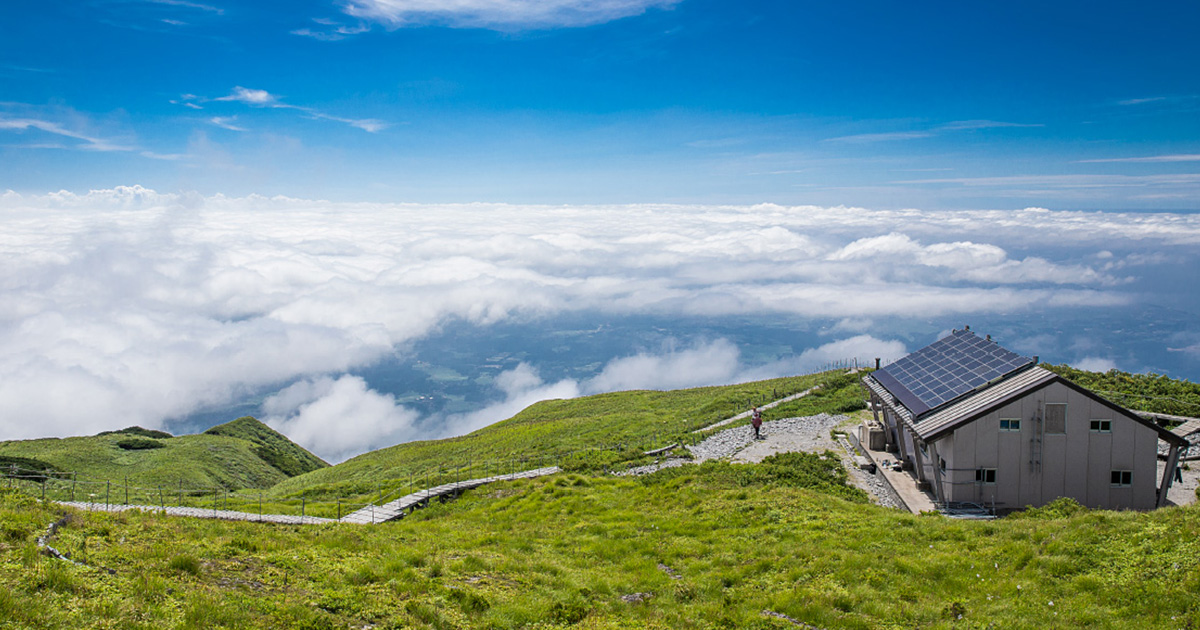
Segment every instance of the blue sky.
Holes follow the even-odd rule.
[[[19,192],[74,191],[138,184],[162,191],[198,191],[204,194],[283,194],[348,201],[575,203],[776,203],[967,209],[1017,208],[1197,210],[1200,206],[1200,62],[1200,9],[1194,3],[924,3],[918,8],[886,2],[817,3],[684,0],[556,0],[544,2],[386,0],[226,3],[216,0],[93,0],[82,2],[8,3],[0,10],[0,188]]]

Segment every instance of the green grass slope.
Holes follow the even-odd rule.
[[[1084,371],[1065,365],[1044,364],[1043,367],[1116,402],[1130,409],[1189,417],[1200,417],[1200,384],[1156,374],[1134,374],[1113,369],[1104,373]]]
[[[488,486],[388,525],[296,527],[126,514],[76,513],[52,543],[88,566],[75,566],[38,554],[33,540],[61,511],[0,490],[0,617],[14,628],[259,628],[672,629],[817,627],[827,630],[882,628],[1186,628],[1200,624],[1200,510],[1172,507],[1149,513],[1091,512],[1060,505],[1031,514],[989,522],[919,517],[862,503],[861,495],[841,484],[845,471],[816,455],[802,455],[753,465],[708,464],[632,479],[573,474]]]
[[[267,488],[287,478],[289,468],[311,470],[313,466],[325,464],[256,420],[248,417],[217,427],[210,433],[172,437],[147,437],[145,430],[109,432],[94,436],[12,441],[0,442],[0,465],[8,458],[20,458],[24,463],[37,462],[67,476],[78,478],[86,486],[78,491],[81,497],[100,491],[86,483],[105,485],[105,481],[122,485],[126,482],[143,490],[165,486],[168,490],[182,488],[187,492],[226,488]]]
[[[842,394],[832,406],[860,404],[863,397],[857,378],[843,376],[843,370],[726,386],[667,391],[626,391],[565,400],[539,401],[511,418],[457,438],[407,443],[367,453],[342,463],[286,480],[271,489],[270,495],[277,498],[304,496],[311,498],[360,497],[378,489],[408,484],[433,483],[427,476],[454,466],[456,475],[464,478],[564,462],[564,457],[578,465],[594,464],[600,467],[639,457],[642,451],[692,437],[691,432],[762,403],[828,382]],[[590,449],[607,449],[604,453],[586,452]]]
[[[246,416],[206,430],[205,435],[217,435],[243,439],[255,444],[254,451],[262,459],[289,477],[296,476],[329,466],[326,462],[293,442],[283,435],[252,417]]]

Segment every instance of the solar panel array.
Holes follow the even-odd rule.
[[[1004,348],[989,339],[981,339],[969,330],[956,330],[950,335],[875,372],[873,377],[917,417],[993,380],[1035,363],[1032,358],[1019,355]]]

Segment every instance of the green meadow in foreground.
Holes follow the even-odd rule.
[[[869,504],[861,491],[844,486],[845,472],[831,455],[785,454],[756,465],[707,464],[667,470],[639,479],[573,474],[487,486],[384,526],[283,526],[179,518],[137,513],[109,514],[66,510],[69,520],[51,543],[87,566],[74,565],[38,554],[33,539],[65,511],[10,492],[0,496],[0,622],[6,628],[777,628],[797,628],[793,620],[821,628],[1184,628],[1200,625],[1200,514],[1190,506],[1145,513],[1089,512],[1067,502],[996,521],[959,521],[936,516],[915,516]]]

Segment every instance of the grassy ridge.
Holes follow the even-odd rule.
[[[495,466],[523,468],[556,463],[565,455],[586,449],[624,447],[622,457],[636,457],[644,449],[666,445],[695,430],[772,399],[785,396],[837,378],[841,370],[811,375],[776,379],[736,385],[669,391],[626,391],[566,400],[553,400],[536,403],[511,418],[458,438],[406,443],[361,455],[338,465],[315,471],[282,482],[270,490],[273,497],[354,497],[370,493],[379,487],[408,484],[410,473],[420,478],[441,467],[472,465],[461,475],[478,475],[496,471]]]
[[[0,458],[22,458],[40,463],[84,480],[123,482],[127,477],[130,485],[152,488],[158,487],[194,489],[231,488],[268,488],[287,478],[288,474],[262,455],[280,451],[288,455],[300,451],[323,465],[320,461],[251,417],[216,427],[217,431],[204,434],[161,438],[144,437],[140,432],[120,431],[85,437],[55,438],[0,442]],[[220,427],[233,427],[228,432]]]
[[[58,513],[26,498],[0,497],[0,617],[15,627],[234,628],[650,628],[795,628],[776,613],[828,630],[867,628],[1177,628],[1200,625],[1200,510],[1174,507],[1142,514],[1060,509],[986,523],[916,516],[831,496],[840,486],[814,454],[796,460],[737,466],[715,462],[634,480],[570,475],[491,486],[385,526],[290,527],[125,514],[80,513],[54,540],[59,549],[94,566],[80,568],[36,554],[32,540]]]
[[[1046,364],[1042,366],[1072,381],[1131,409],[1187,417],[1200,417],[1200,384],[1156,374],[1134,374],[1117,370],[1100,373],[1081,370],[1065,365]]]
[[[253,417],[246,416],[206,430],[205,435],[217,435],[243,439],[255,444],[254,451],[259,457],[289,477],[299,475],[329,466],[327,463]]]

